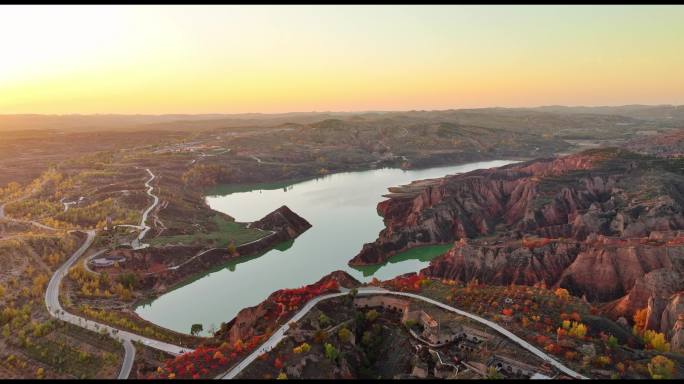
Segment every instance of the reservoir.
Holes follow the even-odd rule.
[[[405,170],[390,168],[333,174],[310,180],[292,183],[222,186],[210,191],[206,201],[212,209],[228,214],[240,222],[255,221],[283,205],[287,205],[290,209],[310,222],[312,227],[291,242],[283,243],[259,256],[232,261],[202,275],[182,286],[136,308],[136,312],[143,318],[164,327],[183,333],[189,333],[192,324],[199,323],[203,325],[205,336],[223,322],[228,322],[243,308],[256,305],[278,289],[299,287],[313,283],[332,271],[343,270],[362,282],[369,281],[374,277],[383,280],[425,268],[431,259],[447,251],[451,245],[439,245],[416,248],[394,256],[387,264],[359,269],[350,268],[346,263],[357,254],[365,243],[374,241],[384,227],[382,219],[376,211],[377,204],[384,199],[388,187],[403,185],[415,180],[440,177],[485,168],[502,166],[515,161],[496,160],[417,170]]]

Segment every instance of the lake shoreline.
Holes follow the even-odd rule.
[[[155,298],[146,297],[134,310],[142,318],[170,329],[185,333],[192,323],[218,324],[233,317],[240,309],[253,306],[278,289],[298,287],[310,283],[333,270],[344,270],[364,281],[375,275],[381,278],[390,278],[400,274],[418,271],[425,265],[418,257],[400,262],[389,261],[376,267],[375,271],[366,274],[345,264],[365,242],[373,240],[382,227],[382,218],[378,216],[375,207],[389,187],[420,179],[444,176],[448,174],[467,172],[473,169],[501,166],[513,162],[508,160],[489,161],[404,170],[388,167],[363,171],[339,172],[290,184],[284,182],[251,184],[258,188],[276,185],[274,189],[260,189],[247,192],[248,184],[239,185],[243,192],[234,192],[221,197],[211,195],[213,189],[207,189],[206,203],[211,209],[232,216],[236,222],[253,222],[271,204],[286,205],[308,221],[311,215],[313,228],[296,239],[290,248],[282,251],[272,248],[253,258],[248,257],[249,263],[236,264],[233,271],[219,267],[214,273],[199,272],[188,278],[186,284],[180,284]],[[219,202],[238,198],[245,199],[234,208],[220,206]],[[321,205],[320,212],[310,213],[311,205]],[[176,309],[185,306],[194,307],[184,314]],[[357,185],[364,185],[372,189],[359,191]],[[314,239],[316,231],[324,234],[320,240]],[[233,298],[226,301],[217,297],[226,295]],[[282,198],[295,199],[294,206]],[[213,316],[199,315],[213,311]],[[200,299],[193,300],[191,291]],[[385,178],[378,183],[375,177]],[[231,185],[231,189],[236,190],[236,185]],[[335,245],[331,251],[329,244]],[[355,198],[358,193],[364,196]],[[335,233],[335,225],[339,233]]]

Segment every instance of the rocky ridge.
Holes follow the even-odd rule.
[[[658,330],[664,325],[672,335],[678,314],[669,313],[667,323],[661,320],[670,296],[684,288],[684,170],[682,159],[659,158],[641,155],[620,149],[598,149],[559,158],[543,159],[410,184],[393,190],[377,208],[384,219],[385,227],[375,242],[366,244],[349,265],[364,265],[382,262],[397,252],[419,245],[456,242],[447,254],[432,261],[423,273],[432,276],[467,281],[476,278],[484,284],[542,284],[569,289],[572,294],[585,297],[616,318],[622,316],[629,318],[638,309],[646,307],[652,301],[653,319],[649,326]]]

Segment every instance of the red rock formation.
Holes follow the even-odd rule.
[[[584,246],[584,250],[579,253],[574,261],[565,270],[558,281],[558,285],[567,289],[573,294],[580,296],[585,293],[590,301],[607,302],[621,297],[631,291],[639,279],[651,272],[663,269],[673,271],[676,261],[670,256],[681,249],[662,246],[638,245],[625,246],[605,245],[598,243],[591,243]],[[642,298],[633,297],[629,301],[629,308],[643,308],[646,304]],[[634,313],[630,309],[627,313]]]
[[[236,251],[241,255],[255,254],[272,247],[282,242],[294,239],[302,233],[311,228],[311,224],[306,220],[292,211],[286,206],[282,206],[261,219],[250,224],[250,227],[276,233],[266,236],[258,241],[253,242],[239,246]]]
[[[261,334],[268,328],[275,329],[277,324],[287,320],[287,314],[283,315],[283,306],[280,302],[280,298],[284,293],[287,294],[291,291],[321,290],[320,288],[330,286],[329,282],[335,282],[335,286],[350,288],[358,286],[360,283],[350,275],[343,271],[335,271],[321,278],[318,282],[299,289],[291,290],[285,289],[274,292],[265,300],[256,306],[242,309],[230,322],[222,324],[220,329],[215,335],[220,339],[226,340],[231,344],[238,340],[245,340],[257,334]]]
[[[469,281],[476,278],[482,283],[489,284],[507,285],[512,283],[531,285],[544,281],[547,286],[551,286],[555,284],[568,266],[574,261],[580,249],[578,243],[554,241],[540,247],[532,248],[520,247],[520,241],[501,246],[489,246],[458,243],[446,254],[436,259],[422,272],[428,276],[464,281]]]
[[[616,318],[623,316],[630,320],[634,312],[649,305],[653,309],[647,324],[659,330],[670,295],[684,288],[684,177],[678,161],[641,156],[622,150],[600,149],[556,159],[546,159],[425,181],[394,189],[378,207],[378,212],[384,217],[385,227],[375,242],[366,244],[349,265],[362,265],[382,262],[395,253],[417,245],[450,242],[461,239],[472,239],[467,242],[458,242],[448,253],[434,260],[423,272],[430,276],[468,281],[475,278],[486,284],[534,284],[543,281],[546,285],[566,288],[573,294],[603,304],[602,309]],[[671,335],[676,316],[674,312],[666,325]]]
[[[281,232],[288,237],[286,240],[294,238],[311,227],[311,224],[303,218],[290,210],[287,206],[284,205],[259,220],[251,223],[251,227],[270,231]]]
[[[397,252],[419,245],[448,242],[464,238],[471,238],[494,233],[499,228],[512,233],[527,233],[547,237],[570,237],[582,240],[591,234],[598,234],[636,237],[647,236],[652,230],[663,231],[684,228],[681,202],[683,193],[678,190],[661,191],[667,193],[651,201],[638,201],[641,192],[627,191],[635,186],[631,182],[633,163],[620,158],[623,152],[596,151],[555,159],[540,160],[493,169],[481,170],[424,182],[415,182],[388,195],[389,199],[378,204],[378,213],[383,216],[385,227],[375,242],[365,244],[359,254],[350,261],[350,265],[364,265],[381,263]],[[644,183],[648,182],[641,173],[638,180]]]

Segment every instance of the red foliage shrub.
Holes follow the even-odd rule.
[[[223,352],[218,348],[200,346],[195,351],[178,356],[165,362],[165,374],[157,374],[158,378],[166,377],[167,373],[174,373],[176,378],[195,379],[206,377],[211,372],[217,371],[220,367],[225,367],[238,358],[238,353],[234,352],[230,353],[230,358],[226,358]]]
[[[278,304],[279,304],[280,310],[278,314],[280,316],[286,313],[297,309],[310,300],[326,293],[335,292],[339,292],[339,283],[333,277],[304,287],[293,289],[281,289],[273,294],[273,301]]]
[[[274,361],[274,367],[278,369],[281,369],[283,366],[283,364],[280,358],[278,357],[276,357]]]
[[[420,292],[423,284],[429,279],[419,274],[414,274],[406,276],[399,276],[393,279],[385,281],[384,284],[389,288],[396,291]]]

